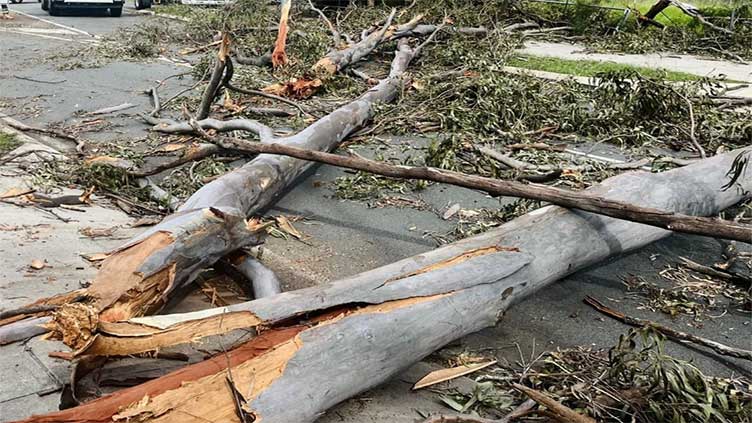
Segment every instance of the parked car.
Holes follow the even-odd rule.
[[[119,17],[121,16],[124,3],[124,0],[41,0],[41,8],[53,16],[59,16],[63,10],[88,9],[108,9],[111,17]]]

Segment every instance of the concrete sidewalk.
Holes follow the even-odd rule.
[[[544,57],[550,57],[569,60],[586,60],[608,62],[643,67],[668,70],[687,73],[703,77],[718,78],[724,75],[727,80],[747,82],[752,82],[752,65],[736,63],[725,61],[708,59],[690,55],[670,53],[625,54],[611,53],[598,53],[588,52],[585,46],[567,43],[535,41],[528,41],[523,48],[516,50],[521,54]],[[735,91],[729,94],[741,97],[752,97],[752,88],[748,87],[744,89]]]

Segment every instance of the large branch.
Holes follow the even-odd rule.
[[[501,313],[512,304],[567,275],[614,255],[634,250],[669,235],[667,231],[648,226],[549,205],[481,235],[342,280],[219,309],[176,315],[148,317],[102,326],[86,354],[121,355],[199,339],[209,332],[220,333],[240,327],[261,329],[261,335],[229,352],[147,383],[112,394],[76,408],[29,418],[26,422],[103,422],[128,418],[137,421],[180,422],[190,416],[196,421],[237,422],[239,408],[248,419],[267,423],[312,422],[333,405],[384,382],[403,369],[446,344],[465,335],[495,324]],[[752,178],[744,176],[740,181],[740,190],[722,190],[736,152],[703,160],[689,166],[662,173],[629,173],[613,177],[588,190],[593,196],[681,213],[712,215],[742,200],[752,188]],[[226,382],[231,373],[233,387]]]
[[[88,302],[64,306],[57,310],[52,328],[69,345],[79,347],[89,341],[90,330],[100,322],[113,322],[152,313],[160,308],[174,290],[193,281],[199,272],[223,256],[240,248],[258,243],[263,228],[254,221],[246,223],[245,218],[265,207],[310,166],[310,162],[274,155],[260,155],[243,166],[205,185],[185,201],[176,213],[115,251],[105,261],[91,285],[80,293],[65,294],[49,299],[40,300],[37,304],[63,304],[72,296],[86,295]],[[287,137],[274,137],[270,128],[255,121],[222,122],[209,119],[204,120],[208,128],[229,125],[259,134],[262,142],[277,142],[312,150],[331,150],[372,118],[374,104],[392,101],[402,88],[404,72],[420,48],[411,49],[406,43],[400,43],[391,67],[390,75],[359,98],[337,109],[298,133]],[[80,325],[86,330],[73,330]],[[24,322],[10,322],[20,326]]]
[[[713,218],[690,216],[679,213],[634,205],[597,196],[584,192],[575,192],[550,186],[501,180],[428,167],[415,167],[394,165],[358,157],[347,157],[335,154],[307,150],[280,144],[259,144],[236,138],[210,137],[211,141],[224,148],[249,153],[279,154],[372,173],[395,178],[424,180],[450,184],[472,189],[481,190],[496,196],[512,196],[548,202],[561,206],[654,226],[674,231],[708,236],[746,242],[752,241],[752,227],[741,223]]]

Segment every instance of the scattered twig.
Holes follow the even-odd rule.
[[[167,214],[166,212],[155,209],[150,207],[131,200],[119,195],[119,194],[113,192],[105,189],[102,193],[103,195],[122,202],[134,207],[136,207],[151,213],[154,214],[163,216]]]
[[[107,114],[124,110],[135,107],[137,105],[130,103],[124,103],[119,105],[100,109],[84,114],[84,116],[90,116],[103,114]]]
[[[711,267],[703,265],[683,256],[678,256],[684,266],[696,272],[704,274],[713,277],[728,281],[729,282],[749,288],[752,284],[752,280],[737,274],[733,274],[726,270],[721,270]]]
[[[35,132],[75,142],[76,144],[76,149],[78,153],[83,154],[86,146],[84,142],[76,137],[58,130],[31,126],[15,121],[5,120],[4,122],[9,126],[17,130]]]
[[[713,350],[718,354],[748,360],[752,360],[752,351],[730,347],[712,340],[683,332],[667,327],[651,321],[632,317],[610,308],[591,296],[587,296],[584,300],[584,302],[603,314],[621,322],[632,326],[639,327],[649,326],[671,339],[681,342],[689,342],[707,347]]]
[[[511,386],[523,393],[540,405],[545,406],[551,413],[555,419],[563,423],[597,423],[594,419],[576,412],[543,393],[516,383]]]
[[[52,155],[53,153],[47,150],[39,149],[30,149],[11,154],[7,154],[0,158],[0,165],[6,164],[11,162],[21,157],[31,154],[43,153],[47,153]]]
[[[528,399],[504,417],[499,419],[488,419],[465,414],[449,416],[451,415],[444,415],[432,416],[423,421],[422,423],[509,423],[518,418],[528,414],[537,403],[531,399]]]
[[[48,81],[35,79],[33,78],[14,75],[14,78],[18,79],[37,83],[52,84],[60,84],[65,82],[68,81],[64,79],[59,81]]]

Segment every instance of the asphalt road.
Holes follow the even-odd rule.
[[[97,50],[97,46],[104,42],[106,36],[118,37],[121,29],[157,19],[148,15],[139,14],[129,6],[119,18],[110,17],[101,11],[81,11],[65,16],[52,17],[42,10],[38,2],[11,5],[11,10],[20,12],[13,21],[0,21],[0,111],[28,124],[68,126],[82,124],[82,113],[127,103],[136,104],[134,108],[106,117],[107,122],[95,131],[84,133],[86,139],[108,141],[119,138],[137,138],[146,136],[146,128],[136,115],[151,109],[150,97],[143,92],[170,75],[190,71],[190,67],[160,57],[139,61],[104,58]],[[161,94],[168,96],[191,84],[191,80],[175,78],[161,88]]]
[[[84,31],[95,36],[107,34],[118,28],[132,25],[144,19],[144,15],[138,14],[134,8],[132,0],[127,0],[122,16],[117,18],[112,18],[101,12],[96,10],[66,11],[64,16],[50,16],[49,13],[41,9],[41,4],[34,0],[24,0],[23,3],[10,5],[11,10],[21,12],[30,16],[48,21],[61,26],[58,28],[65,29],[70,29]]]

